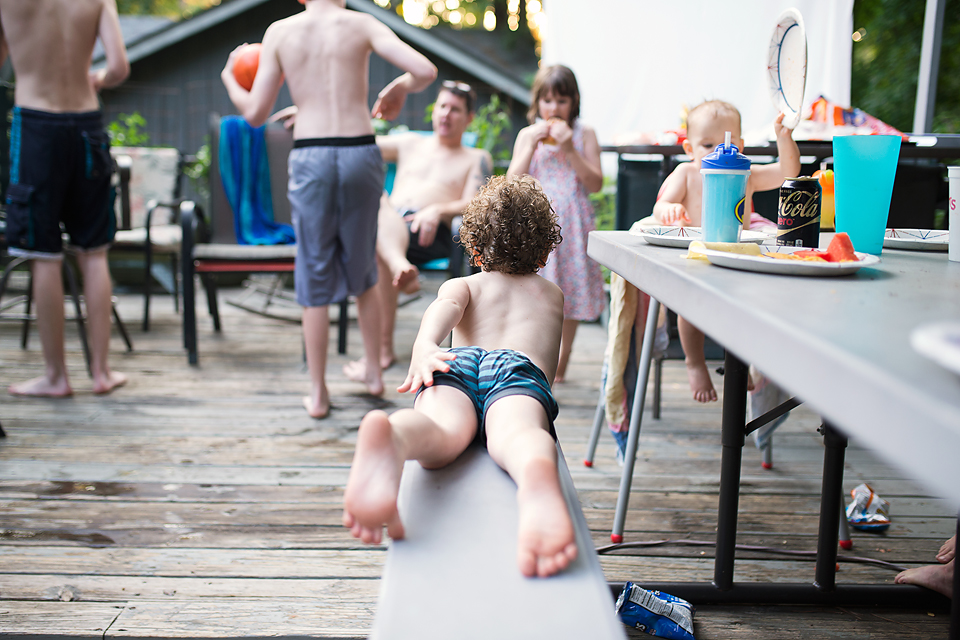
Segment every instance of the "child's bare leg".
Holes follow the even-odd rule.
[[[451,387],[437,386],[426,390],[417,400],[416,409],[403,409],[389,416],[381,411],[370,411],[361,422],[356,449],[344,497],[343,524],[351,529],[352,535],[368,543],[380,543],[384,525],[390,537],[397,540],[405,536],[397,508],[397,499],[404,460],[416,459],[426,468],[438,468],[450,463],[470,444],[476,432],[477,424],[473,405],[463,393]]]
[[[36,307],[37,322],[45,367],[44,375],[9,387],[9,392],[14,395],[53,397],[63,397],[72,395],[72,389],[69,383],[65,362],[64,331],[64,305],[61,269],[62,265],[61,260],[45,260],[37,259],[32,261],[33,297]]]
[[[78,262],[84,277],[84,290],[88,322],[91,362],[91,370],[93,381],[93,392],[97,394],[106,394],[127,382],[127,375],[111,370],[108,360],[110,335],[112,328],[111,316],[112,308],[112,289],[106,249],[99,251],[78,254]]]
[[[942,545],[937,555],[937,560],[942,563],[947,563],[954,559],[956,554],[956,542],[957,536],[954,535]]]
[[[580,321],[569,318],[564,318],[562,328],[561,341],[557,371],[554,379],[554,383],[562,383],[565,379],[565,373],[572,350],[573,343]]]
[[[398,303],[398,289],[392,285],[389,269],[384,261],[378,255],[378,280],[377,287],[381,300],[381,326],[380,349],[379,353],[381,368],[385,370],[391,366],[396,360],[394,348],[394,335]]]
[[[696,327],[678,315],[678,329],[681,343],[685,356],[685,362],[689,380],[694,399],[700,402],[711,402],[717,400],[717,394],[712,382],[705,362],[704,349],[705,338],[703,333]]]
[[[405,257],[409,246],[409,231],[405,221],[392,206],[384,193],[381,199],[378,221],[377,252],[378,256],[386,265],[390,274],[388,282],[397,290],[404,293],[414,293],[420,289],[418,269]]]
[[[318,307],[304,307],[302,317],[302,322],[306,355],[310,379],[310,395],[303,398],[304,406],[311,417],[319,419],[326,417],[329,412],[330,406],[329,396],[325,382],[325,371],[329,338],[329,313],[327,305]]]
[[[541,404],[531,397],[518,395],[502,398],[491,405],[486,414],[486,429],[488,449],[491,456],[518,484],[517,496],[519,509],[518,564],[523,575],[545,577],[563,570],[576,558],[577,549],[573,524],[561,490],[557,467],[557,448],[548,431],[547,416]]]
[[[933,564],[907,570],[902,572],[895,577],[895,584],[915,584],[936,591],[948,597],[953,598],[953,579],[956,560],[951,560],[945,564]]]
[[[358,317],[365,354],[363,359],[349,363],[343,367],[344,374],[350,379],[364,384],[371,395],[378,396],[382,395],[384,391],[380,358],[381,322],[381,298],[377,285],[373,285],[357,298],[358,312]]]

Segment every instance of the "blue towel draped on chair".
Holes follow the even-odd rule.
[[[237,243],[243,245],[260,245],[291,244],[295,242],[295,235],[291,225],[274,222],[271,194],[269,169],[263,127],[253,128],[240,116],[222,117],[219,155],[221,180],[228,200],[234,212],[234,224]]]

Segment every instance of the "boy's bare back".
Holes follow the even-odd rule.
[[[555,377],[558,360],[563,318],[563,294],[557,285],[536,274],[514,275],[497,272],[482,272],[468,277],[448,281],[441,287],[438,297],[451,297],[463,310],[462,317],[453,332],[452,346],[477,346],[487,350],[510,349],[522,352],[542,370],[549,381]]]
[[[112,86],[113,82],[102,82],[103,77],[109,74],[109,80],[125,75],[128,68],[114,0],[0,0],[0,26],[5,46],[3,53],[9,52],[17,77],[15,99],[18,106],[51,112],[92,112],[99,108],[96,91],[103,86]],[[89,72],[93,52],[98,34],[103,42],[108,69],[98,75]]]
[[[245,118],[256,126],[266,121],[283,81],[287,83],[294,103],[298,109],[294,130],[294,138],[352,137],[373,133],[367,102],[369,57],[374,52],[396,66],[410,71],[420,81],[415,90],[423,89],[435,76],[436,70],[427,59],[403,43],[389,28],[370,15],[345,9],[342,0],[305,0],[305,11],[270,25],[264,35],[258,71],[250,95],[250,109],[240,108]],[[233,80],[223,73],[223,78],[235,103],[240,106],[232,89]],[[396,117],[397,113],[386,113],[385,117]]]

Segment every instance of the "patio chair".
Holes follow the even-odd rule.
[[[142,253],[144,257],[143,270],[144,304],[142,329],[148,331],[151,298],[154,278],[173,296],[174,308],[179,313],[178,258],[180,250],[182,232],[177,220],[185,165],[189,161],[178,149],[156,147],[113,147],[111,152],[117,166],[118,186],[117,210],[118,226],[112,249],[119,252],[128,251]],[[165,263],[153,260],[159,256],[166,256],[170,262]]]

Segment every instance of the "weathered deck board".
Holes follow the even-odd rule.
[[[135,353],[125,354],[118,339],[111,354],[114,367],[131,375],[131,384],[106,398],[93,397],[73,327],[68,327],[68,355],[76,396],[66,400],[22,399],[0,393],[0,420],[9,437],[0,442],[0,632],[6,637],[122,638],[285,637],[363,638],[371,626],[386,547],[361,545],[340,524],[342,496],[360,418],[371,408],[393,410],[413,403],[393,390],[403,377],[401,366],[388,370],[385,398],[370,398],[338,372],[347,359],[331,353],[328,376],[335,407],[327,421],[310,420],[299,403],[308,386],[298,326],[222,306],[224,332],[215,336],[205,312],[199,313],[200,367],[189,367],[180,344],[180,323],[167,299],[157,298],[149,334],[139,332],[140,298],[120,296],[120,310],[134,339]],[[645,419],[624,537],[627,541],[714,540],[719,476],[719,406],[692,403],[681,362],[665,363],[661,420]],[[759,469],[760,456],[749,440],[744,452],[738,543],[798,551],[815,551],[823,449],[815,415],[800,407],[774,437],[774,470]],[[704,607],[695,616],[698,640],[734,638],[944,638],[948,623],[944,612],[802,607]],[[596,404],[605,336],[600,325],[584,325],[578,335],[567,381],[556,390],[562,411],[556,426],[596,545],[607,545],[620,476],[611,437],[603,434],[592,469],[581,465]],[[847,451],[844,489],[866,481],[891,502],[894,524],[884,536],[855,532],[853,554],[905,565],[927,563],[957,523],[950,509],[852,441]],[[709,581],[713,572],[712,547],[670,545],[617,551],[600,556],[607,580]],[[812,580],[813,561],[765,553],[738,551],[737,581],[803,582]],[[41,372],[35,329],[27,352],[20,351],[19,325],[0,321],[0,387]],[[404,362],[429,294],[401,309],[398,342]],[[842,563],[837,582],[891,582],[895,572],[878,566]],[[359,333],[353,323],[350,355],[360,355]]]

